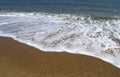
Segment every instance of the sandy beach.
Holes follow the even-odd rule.
[[[0,77],[120,77],[120,69],[108,63],[96,58],[88,56],[68,53],[64,52],[59,53],[55,52],[49,53],[51,52],[44,52],[32,47],[18,42],[10,38],[4,37],[0,37]]]

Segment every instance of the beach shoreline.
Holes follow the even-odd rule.
[[[0,77],[120,77],[120,69],[116,67],[111,64],[94,57],[85,55],[68,53],[66,52],[45,52],[37,49],[31,46],[29,46],[27,45],[14,40],[12,38],[6,37],[0,37]]]

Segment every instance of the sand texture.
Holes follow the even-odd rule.
[[[82,55],[72,54],[64,52],[59,53],[55,52],[44,52],[32,47],[18,42],[10,38],[2,37],[0,37],[0,77],[120,77],[120,69],[108,63],[96,58],[88,56]]]

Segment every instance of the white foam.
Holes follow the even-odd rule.
[[[65,14],[67,15],[62,14],[58,15],[58,14],[36,13],[3,13],[5,14],[0,13],[0,36],[4,36],[11,37],[21,42],[32,46],[45,51],[58,52],[64,51],[76,54],[83,54],[87,55],[94,56],[110,63],[118,67],[120,67],[120,60],[119,62],[120,56],[120,24],[120,20],[92,20],[91,17],[88,17],[71,15]]]

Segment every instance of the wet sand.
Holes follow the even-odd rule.
[[[0,77],[120,77],[120,68],[118,68],[108,63],[96,58],[88,56],[82,55],[72,54],[64,52],[59,53],[55,52],[49,53],[51,52],[44,52],[32,47],[18,42],[10,38],[2,37],[0,37]]]

